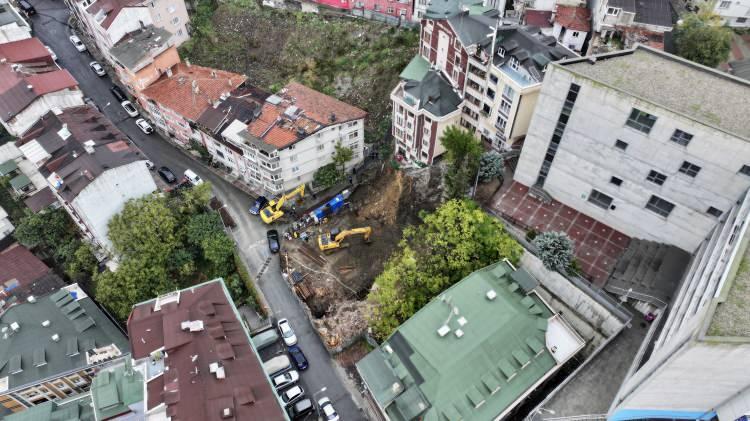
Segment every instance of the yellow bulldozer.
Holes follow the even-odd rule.
[[[364,242],[369,242],[372,231],[372,227],[365,227],[355,228],[341,231],[333,230],[331,232],[322,234],[318,238],[318,244],[321,251],[330,252],[343,248],[348,247],[348,244],[342,242],[347,238],[353,235],[363,235]]]
[[[265,223],[270,224],[282,217],[284,214],[282,208],[285,202],[299,195],[300,198],[304,197],[305,189],[305,185],[302,184],[290,192],[270,201],[267,206],[260,211],[261,218]]]

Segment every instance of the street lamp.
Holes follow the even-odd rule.
[[[316,397],[319,393],[322,393],[326,391],[328,389],[325,386],[323,387],[312,395],[315,407],[316,407],[316,413],[319,418],[320,415],[320,407],[318,404]]]

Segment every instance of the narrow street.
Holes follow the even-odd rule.
[[[67,7],[61,0],[35,0],[34,5],[38,13],[31,19],[35,35],[54,50],[58,58],[58,63],[75,77],[85,95],[93,100],[107,117],[132,139],[135,143],[157,167],[167,166],[179,177],[189,167],[213,185],[215,195],[224,202],[238,225],[233,233],[251,276],[255,276],[270,255],[265,239],[266,227],[260,219],[249,214],[247,210],[253,199],[243,192],[205,168],[156,134],[146,135],[138,129],[133,118],[129,118],[109,90],[112,84],[108,77],[97,77],[87,64],[94,59],[88,52],[79,53],[68,40],[71,30],[67,25],[69,14]],[[309,369],[301,374],[303,387],[309,398],[329,397],[343,420],[357,420],[366,418],[355,404],[342,379],[345,372],[334,363],[316,334],[299,303],[281,276],[279,268],[278,256],[274,255],[267,270],[258,283],[272,310],[274,318],[288,318],[299,339],[299,344],[309,361]],[[316,393],[324,387],[328,388],[325,392]]]

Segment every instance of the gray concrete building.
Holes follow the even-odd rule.
[[[548,64],[543,85],[518,164],[514,179],[541,195],[547,195],[630,236],[674,245],[693,254],[719,223],[726,220],[732,208],[750,186],[750,128],[747,124],[747,113],[750,108],[750,83],[746,81],[639,44],[632,50]]]

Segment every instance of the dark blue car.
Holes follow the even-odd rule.
[[[263,196],[259,196],[254,202],[249,209],[249,213],[253,215],[257,215],[259,214],[261,209],[262,209],[268,204],[268,200],[267,198]]]
[[[308,369],[308,362],[306,358],[301,349],[296,345],[288,347],[288,352],[295,365],[298,370],[302,371]]]

